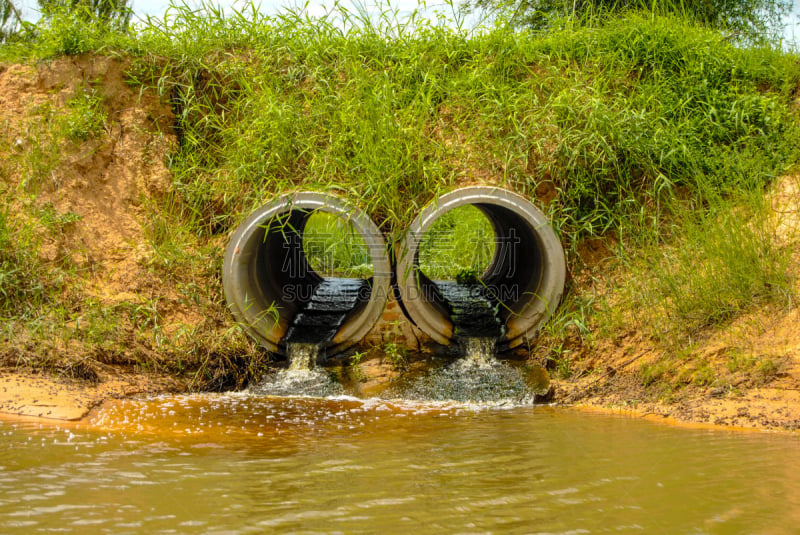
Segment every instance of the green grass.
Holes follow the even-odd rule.
[[[773,234],[774,222],[769,204],[760,191],[747,194],[742,193],[734,200],[718,198],[703,210],[689,204],[676,209],[667,243],[660,239],[638,249],[632,248],[625,282],[614,297],[616,307],[635,312],[636,321],[652,336],[669,344],[677,345],[694,338],[706,328],[720,326],[743,313],[768,304],[792,307],[794,295],[789,268],[793,249],[780,244]]]
[[[74,142],[84,141],[98,134],[102,131],[106,121],[106,117],[102,107],[102,98],[93,90],[85,89],[67,102],[67,112],[63,117],[66,135],[68,139]]]
[[[478,277],[486,272],[495,252],[495,239],[494,230],[490,222],[480,210],[473,206],[462,206],[449,211],[444,214],[433,223],[423,236],[419,245],[419,263],[421,271],[430,278],[436,280],[458,280],[472,275]]]
[[[767,384],[776,378],[786,359],[778,356],[753,353],[734,347],[717,359],[704,353],[705,341],[717,339],[736,318],[766,310],[779,314],[792,308],[796,297],[792,256],[798,244],[798,235],[778,236],[775,231],[777,220],[772,201],[760,190],[739,189],[736,193],[724,197],[708,192],[705,205],[673,201],[671,216],[661,224],[660,231],[620,245],[622,265],[617,272],[617,280],[607,285],[604,298],[599,301],[592,323],[600,326],[600,336],[621,337],[634,333],[638,341],[643,333],[662,354],[656,361],[641,365],[638,374],[641,385],[664,401],[671,401],[686,385],[701,388],[714,387],[718,392],[735,393],[737,389]]]
[[[373,267],[367,245],[351,223],[333,214],[318,211],[311,214],[306,223],[303,236],[303,248],[310,265],[319,274],[325,277],[344,277],[367,278],[371,277],[373,273]]]
[[[96,382],[111,366],[128,370],[175,375],[195,389],[239,387],[261,374],[270,358],[230,322],[220,283],[222,244],[199,239],[186,224],[169,193],[158,199],[139,199],[146,239],[135,245],[142,254],[137,283],[121,298],[99,298],[93,287],[97,273],[108,275],[105,259],[90,257],[82,242],[69,233],[87,223],[72,209],[58,208],[76,154],[83,158],[100,143],[114,143],[106,129],[116,119],[107,115],[101,87],[80,89],[59,103],[59,95],[26,110],[21,123],[0,132],[0,149],[4,157],[0,166],[0,286],[0,365],[46,371],[63,376]],[[175,322],[174,308],[196,312],[191,323],[167,324],[168,318]],[[74,191],[65,196],[69,202]]]
[[[108,334],[118,349],[133,344],[132,353],[172,355],[198,371],[197,379],[228,385],[239,355],[256,350],[236,329],[218,337],[219,326],[229,324],[219,281],[221,251],[231,230],[256,207],[286,191],[313,190],[337,193],[369,214],[391,242],[399,240],[424,204],[457,186],[485,183],[509,188],[533,200],[547,213],[576,267],[574,252],[583,238],[610,235],[621,240],[634,283],[623,297],[629,310],[645,310],[642,320],[653,336],[689,338],[762,302],[786,302],[789,298],[786,252],[769,239],[764,210],[753,203],[769,183],[797,165],[800,130],[794,101],[800,70],[796,55],[767,47],[746,47],[731,43],[721,34],[673,16],[631,13],[539,34],[514,31],[503,25],[472,32],[447,23],[398,19],[390,9],[372,17],[339,9],[315,19],[296,9],[267,17],[249,6],[228,16],[214,7],[172,6],[168,20],[150,19],[125,33],[63,13],[44,20],[20,41],[0,46],[0,62],[36,62],[85,53],[119,56],[127,66],[127,82],[134,90],[158,92],[173,107],[178,147],[167,157],[173,180],[164,196],[145,206],[149,254],[143,264],[148,274],[170,283],[207,317],[191,332],[170,333],[162,327],[163,304],[150,295],[101,314],[81,305],[81,273],[38,256],[38,236],[81,222],[36,203],[38,192],[49,186],[67,147],[103,134],[114,118],[105,114],[103,96],[88,88],[58,109],[46,105],[34,110],[29,130],[21,132],[22,152],[14,140],[0,137],[2,185],[20,178],[20,187],[0,186],[9,202],[0,213],[0,302],[7,337],[21,324],[37,345],[52,334],[103,349],[101,320],[134,334],[134,342]],[[480,270],[491,255],[491,231],[481,214],[452,215],[439,220],[432,231],[448,237],[423,244],[421,263],[428,276],[445,279]],[[312,220],[307,237],[321,240],[322,271],[368,277],[369,268],[362,244],[325,236],[353,235],[344,222]],[[585,339],[592,320],[587,296],[577,296],[555,320],[563,331]],[[80,318],[89,326],[69,338],[65,325]]]
[[[129,76],[131,84],[155,88],[173,101],[182,148],[171,158],[176,187],[187,224],[205,235],[224,234],[265,197],[296,188],[335,190],[365,208],[396,239],[425,202],[458,184],[477,181],[500,184],[532,197],[544,183],[554,185],[557,194],[547,207],[556,227],[567,240],[645,224],[658,217],[664,202],[679,192],[702,198],[700,183],[722,188],[766,184],[797,160],[798,124],[790,105],[800,71],[792,55],[769,49],[732,46],[722,35],[674,17],[629,14],[592,26],[575,26],[541,35],[500,29],[471,33],[424,21],[406,27],[387,13],[370,22],[340,11],[315,20],[291,9],[273,17],[247,11],[227,17],[213,8],[195,10],[177,6],[168,22],[150,21],[126,35],[74,25],[70,18],[56,18],[40,29],[31,47],[6,46],[0,57],[21,59],[75,53],[63,44],[64,34],[83,44],[74,50],[133,55]]]
[[[36,241],[30,227],[15,222],[7,205],[0,205],[0,318],[5,319],[9,317],[25,318],[30,316],[32,309],[40,304],[46,293],[45,282],[42,276],[43,269],[36,256]],[[9,326],[3,322],[5,327]]]

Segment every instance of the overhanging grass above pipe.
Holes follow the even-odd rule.
[[[332,187],[354,201],[395,241],[400,239],[419,210],[434,197],[460,186],[478,183],[499,185],[545,204],[550,219],[567,241],[615,230],[629,231],[660,216],[662,201],[676,194],[702,196],[698,180],[724,189],[744,182],[765,184],[797,162],[800,131],[792,106],[800,69],[796,56],[772,49],[735,47],[724,35],[679,18],[629,13],[592,27],[571,26],[541,35],[495,28],[471,33],[421,19],[409,24],[388,11],[370,23],[334,9],[329,16],[316,18],[289,9],[274,17],[248,10],[227,17],[221,10],[175,6],[169,20],[152,20],[126,35],[94,33],[56,17],[41,24],[32,43],[2,49],[5,59],[53,56],[66,51],[56,45],[68,36],[83,44],[82,52],[111,50],[134,57],[128,71],[131,83],[155,87],[174,104],[182,147],[171,158],[176,203],[190,229],[204,236],[225,234],[256,205],[287,190],[326,190]]]

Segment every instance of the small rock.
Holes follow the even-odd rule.
[[[727,391],[725,388],[721,387],[715,387],[710,390],[710,396],[714,398],[719,398],[724,397]]]
[[[555,389],[554,385],[550,384],[547,389],[544,393],[535,395],[535,402],[540,403],[551,402],[555,397]]]

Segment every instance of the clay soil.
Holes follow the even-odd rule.
[[[9,150],[24,152],[32,131],[42,127],[42,108],[63,109],[69,99],[89,85],[101,86],[109,119],[101,136],[63,148],[59,163],[37,194],[37,204],[49,204],[59,213],[76,213],[81,219],[55,235],[43,237],[39,254],[43,262],[72,261],[85,279],[82,291],[102,306],[135,301],[143,294],[163,296],[162,318],[167,336],[183,327],[196,327],[204,320],[177,298],[174,284],[146,269],[153,253],[146,236],[154,208],[171,190],[171,175],[164,161],[175,145],[174,116],[165,100],[150,92],[141,91],[125,83],[125,62],[109,58],[69,58],[38,65],[0,65],[0,125],[5,131],[4,145]],[[556,403],[661,419],[670,422],[768,430],[796,431],[800,426],[800,310],[790,307],[755,311],[705,336],[694,346],[692,361],[701,360],[724,377],[723,386],[684,384],[678,372],[673,380],[645,387],[640,376],[642,365],[663,357],[663,348],[634,331],[612,340],[595,340],[591,347],[577,347],[577,368],[569,379],[553,380]],[[0,377],[0,414],[68,420],[80,419],[105,399],[187,389],[185,380],[128,364],[144,355],[157,360],[150,349],[131,344],[127,366],[108,364],[92,370],[91,380],[59,376],[57,367],[47,370],[20,364],[26,352],[37,351],[18,342],[4,349]],[[787,234],[787,246],[794,246],[789,238],[798,226],[794,217],[800,212],[798,180],[786,179],[773,192],[776,205],[776,232]],[[753,369],[728,371],[725,364],[740,351],[754,358],[768,357],[775,367],[768,376]],[[592,242],[584,248],[584,261],[595,270],[603,270],[607,250],[602,242]],[[1,177],[11,189],[19,187],[20,177],[14,172]]]
[[[671,355],[663,343],[658,344],[634,329],[610,339],[600,339],[588,347],[575,343],[578,365],[569,379],[555,381],[558,402],[564,404],[634,416],[644,416],[676,424],[722,426],[728,428],[792,431],[800,430],[800,311],[793,302],[784,305],[756,308],[727,324],[711,328],[699,334],[689,350],[679,356]],[[800,296],[800,176],[787,176],[777,181],[767,195],[770,202],[774,237],[780,245],[792,249],[793,296]],[[612,255],[603,241],[584,244],[581,254],[587,264],[587,273],[579,280],[602,279],[601,273],[610,269]],[[663,376],[646,385],[642,377],[643,366],[663,363]],[[589,291],[590,283],[578,283],[578,291]],[[705,373],[702,381],[696,381],[697,373]]]
[[[797,327],[800,318],[796,309],[786,313],[754,314],[708,337],[692,355],[686,356],[686,364],[676,363],[673,376],[644,387],[641,376],[642,365],[662,357],[663,350],[654,346],[650,341],[631,337],[618,343],[603,343],[587,356],[583,364],[588,369],[586,373],[576,373],[577,377],[555,382],[558,402],[563,404],[633,416],[643,416],[675,424],[721,426],[729,428],[792,431],[800,430],[800,338]],[[741,351],[745,346],[751,356],[766,356],[779,367],[768,378],[756,370],[730,372],[728,368],[730,355]],[[713,384],[702,386],[687,383],[679,368],[690,369],[698,360],[715,372],[716,378]]]

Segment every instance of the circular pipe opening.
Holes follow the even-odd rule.
[[[449,345],[458,334],[451,307],[445,295],[441,281],[434,281],[427,277],[420,268],[420,244],[428,229],[444,214],[460,206],[471,205],[482,211],[494,229],[494,254],[487,270],[480,278],[478,286],[482,295],[489,296],[494,304],[502,330],[497,347],[502,350],[519,346],[535,336],[542,324],[548,319],[560,300],[565,285],[566,267],[563,249],[544,214],[522,196],[503,189],[494,187],[475,186],[458,189],[436,199],[426,207],[412,223],[397,253],[397,288],[403,306],[412,322],[439,344]]]
[[[431,279],[452,281],[473,279],[486,276],[495,254],[495,230],[492,223],[480,209],[468,204],[453,208],[436,219],[425,232],[418,246],[419,255],[417,264],[422,274]]]
[[[301,342],[307,342],[299,332],[301,322],[305,331],[314,335],[327,354],[337,354],[357,343],[367,334],[380,316],[385,306],[391,282],[391,270],[386,243],[381,233],[369,217],[333,195],[313,192],[300,192],[282,196],[256,210],[235,231],[226,249],[222,275],[226,300],[235,318],[244,329],[268,350],[285,355],[287,339],[297,338]],[[309,217],[318,212],[330,214],[349,224],[365,245],[372,268],[370,276],[363,278],[324,277],[311,266],[320,264],[308,258],[309,245],[303,241]]]

